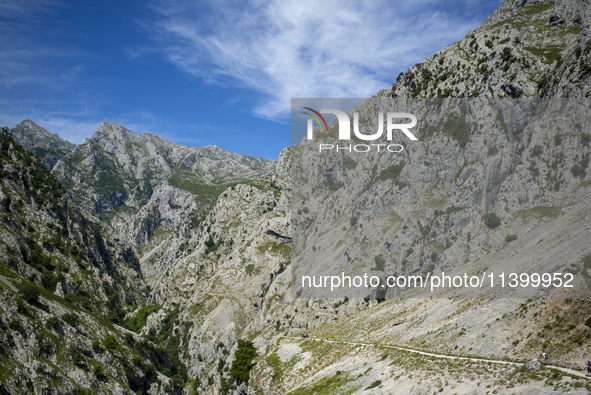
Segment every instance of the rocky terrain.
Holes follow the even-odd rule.
[[[123,392],[123,387],[116,381],[128,383],[124,386],[139,389],[151,386],[143,372],[145,366],[152,366],[154,377],[157,372],[149,359],[161,370],[172,365],[170,356],[164,351],[160,359],[155,359],[148,351],[152,345],[142,343],[146,348],[138,350],[132,347],[139,338],[130,331],[119,326],[131,306],[145,303],[148,290],[142,278],[138,260],[133,250],[117,248],[103,232],[101,225],[86,218],[75,205],[71,204],[62,185],[34,155],[24,150],[4,128],[0,133],[1,147],[0,155],[2,176],[0,245],[2,260],[0,280],[2,327],[2,392],[7,393],[28,393],[49,390],[56,393],[89,393],[83,387],[93,387],[103,392]],[[167,379],[162,383],[171,384],[171,380]]]
[[[250,157],[225,151],[216,146],[190,147],[179,145],[152,134],[136,134],[117,124],[103,122],[95,132],[93,136],[77,147],[50,133],[27,119],[10,131],[24,147],[38,154],[65,186],[72,200],[90,216],[97,217],[110,228],[115,238],[137,247],[146,243],[156,228],[167,229],[178,224],[178,219],[213,204],[222,191],[237,182],[252,180],[270,172],[274,166],[274,161]]]
[[[582,0],[549,1],[525,0],[521,1],[504,1],[494,13],[478,28],[468,33],[462,40],[441,50],[398,76],[392,88],[383,93],[401,97],[502,97],[565,96],[588,97],[591,92],[588,82],[591,75],[591,65],[589,61],[591,42],[589,22],[591,18],[588,1]]]
[[[30,120],[25,120],[12,129],[11,132],[18,142],[27,150],[32,152],[40,158],[47,167],[53,168],[59,159],[63,157],[67,154],[73,151],[76,145],[62,139],[56,134],[51,134],[46,130],[41,127]]]
[[[393,161],[342,154],[304,170],[313,172],[306,183],[296,182],[303,173],[297,148],[286,148],[275,162],[226,152],[216,147],[183,147],[151,134],[136,134],[119,125],[104,122],[86,143],[74,147],[29,121],[2,133],[1,258],[2,391],[9,393],[203,393],[207,394],[410,393],[589,393],[591,382],[575,374],[591,356],[591,304],[586,293],[515,295],[508,292],[477,297],[446,291],[427,297],[410,293],[378,303],[376,289],[358,297],[308,298],[292,293],[292,248],[298,248],[301,228],[315,237],[305,247],[319,257],[361,270],[366,267],[385,275],[406,272],[430,273],[467,268],[476,272],[492,268],[531,269],[533,265],[574,274],[580,289],[589,290],[591,265],[589,155],[591,151],[591,117],[587,100],[591,84],[589,35],[591,7],[588,1],[505,1],[478,29],[399,76],[392,88],[383,90],[354,110],[367,115],[378,105],[412,108],[419,115],[418,139]],[[550,355],[550,364],[570,370],[562,371],[536,364],[543,350]],[[386,237],[371,230],[376,223],[386,230]],[[444,357],[481,357],[492,361],[448,358]]]

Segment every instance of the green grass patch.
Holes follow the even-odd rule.
[[[350,394],[356,391],[356,387],[347,389],[341,388],[354,379],[349,377],[348,373],[338,371],[334,376],[322,378],[309,386],[298,389],[289,393],[291,395],[321,395],[344,394]]]
[[[144,326],[145,328],[147,317],[154,312],[159,311],[161,305],[157,304],[152,306],[149,305],[142,308],[137,312],[135,316],[125,322],[124,321],[124,326],[129,329],[137,333],[139,333]]]
[[[195,199],[198,204],[205,205],[214,204],[221,193],[230,187],[243,183],[248,181],[243,181],[221,184],[210,184],[205,182],[194,173],[186,171],[182,171],[173,174],[167,181],[174,187],[185,190],[197,196]]]
[[[343,163],[346,170],[351,170],[357,167],[357,162],[348,156],[346,155],[344,155]]]
[[[266,357],[266,361],[269,366],[273,368],[273,381],[276,382],[281,379],[282,375],[282,363],[280,357],[275,353],[273,353]]]
[[[266,243],[257,247],[258,253],[270,252],[274,254],[278,254],[283,255],[287,257],[291,257],[291,247],[289,244],[270,241]]]
[[[271,191],[272,191],[274,195],[277,200],[279,199],[281,195],[281,191],[277,188],[271,185],[268,181],[261,180],[257,180],[249,183],[247,184],[254,187],[264,192]],[[232,184],[236,185],[239,183],[234,183]],[[249,181],[244,181],[245,184]]]
[[[396,180],[397,180],[401,172],[406,164],[405,161],[401,161],[399,164],[390,166],[381,171],[379,175],[376,179],[376,181],[384,181],[389,179]]]
[[[465,118],[465,114],[456,118],[449,118],[443,123],[442,128],[443,133],[448,135],[457,141],[462,149],[466,145],[469,139],[469,134]]]
[[[524,49],[536,56],[540,58],[543,63],[550,64],[554,63],[561,53],[566,48],[563,46],[551,45],[544,47],[524,47]]]
[[[521,15],[530,16],[541,13],[553,7],[553,4],[533,4],[535,5],[530,5],[522,8],[520,13]]]
[[[541,206],[537,206],[530,209],[525,210],[521,210],[515,213],[514,216],[525,220],[533,218],[541,219],[546,217],[553,218],[557,217],[560,213],[561,207]]]

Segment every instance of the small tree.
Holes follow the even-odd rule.
[[[250,375],[250,371],[253,365],[252,361],[257,357],[257,353],[252,341],[238,340],[238,348],[235,354],[235,358],[232,364],[231,374],[234,379],[239,382],[248,382]]]
[[[151,364],[146,364],[143,370],[143,372],[148,381],[153,382],[156,380],[157,376],[156,372],[156,368]]]
[[[491,212],[487,212],[489,213],[485,213],[482,217],[484,221],[485,225],[491,229],[494,229],[501,225],[501,221],[500,219],[495,213]]]
[[[84,364],[84,359],[78,348],[74,345],[71,345],[69,349],[72,358],[72,362],[76,365],[80,367],[82,367],[86,364]]]
[[[94,339],[92,342],[92,349],[95,351],[102,351],[102,348],[101,348],[99,339]]]
[[[61,316],[62,320],[72,327],[77,327],[79,323],[79,317],[74,313],[66,313]]]
[[[29,284],[25,284],[22,288],[20,293],[23,298],[27,303],[32,304],[37,303],[40,292],[34,285]]]
[[[505,238],[505,242],[508,243],[513,242],[511,241],[517,240],[517,235],[507,235]]]
[[[116,339],[112,335],[108,335],[103,342],[104,347],[108,349],[109,350],[113,350],[117,349],[118,345],[118,343]]]
[[[106,377],[104,367],[101,365],[95,365],[93,369],[93,373],[97,379],[101,380],[102,382]]]
[[[57,330],[59,328],[60,324],[60,323],[57,317],[50,317],[45,323],[46,328],[49,329]]]

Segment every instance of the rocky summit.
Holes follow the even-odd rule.
[[[354,109],[364,120],[381,102],[417,113],[417,140],[393,161],[340,153],[312,168],[295,146],[284,149],[276,161],[222,151],[216,146],[186,147],[152,134],[137,134],[116,123],[105,122],[81,145],[70,144],[29,120],[0,131],[0,333],[0,393],[34,394],[389,394],[590,393],[591,381],[582,373],[591,355],[591,272],[591,175],[591,115],[588,104],[591,85],[591,2],[584,0],[547,1],[507,0],[477,29],[393,79],[394,83]],[[550,272],[572,273],[581,292],[572,296],[552,289],[524,296],[510,290],[472,296],[443,290],[428,296],[370,289],[363,295],[308,296],[291,291],[300,250],[321,259],[321,264],[367,265],[385,276],[412,273],[425,277],[464,267],[481,274],[492,268],[518,268],[525,273],[540,265]]]

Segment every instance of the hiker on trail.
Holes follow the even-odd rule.
[[[541,353],[543,354],[543,359],[544,363],[546,363],[548,359],[548,354],[545,352]]]
[[[591,376],[591,362],[589,359],[587,362],[587,376]]]

